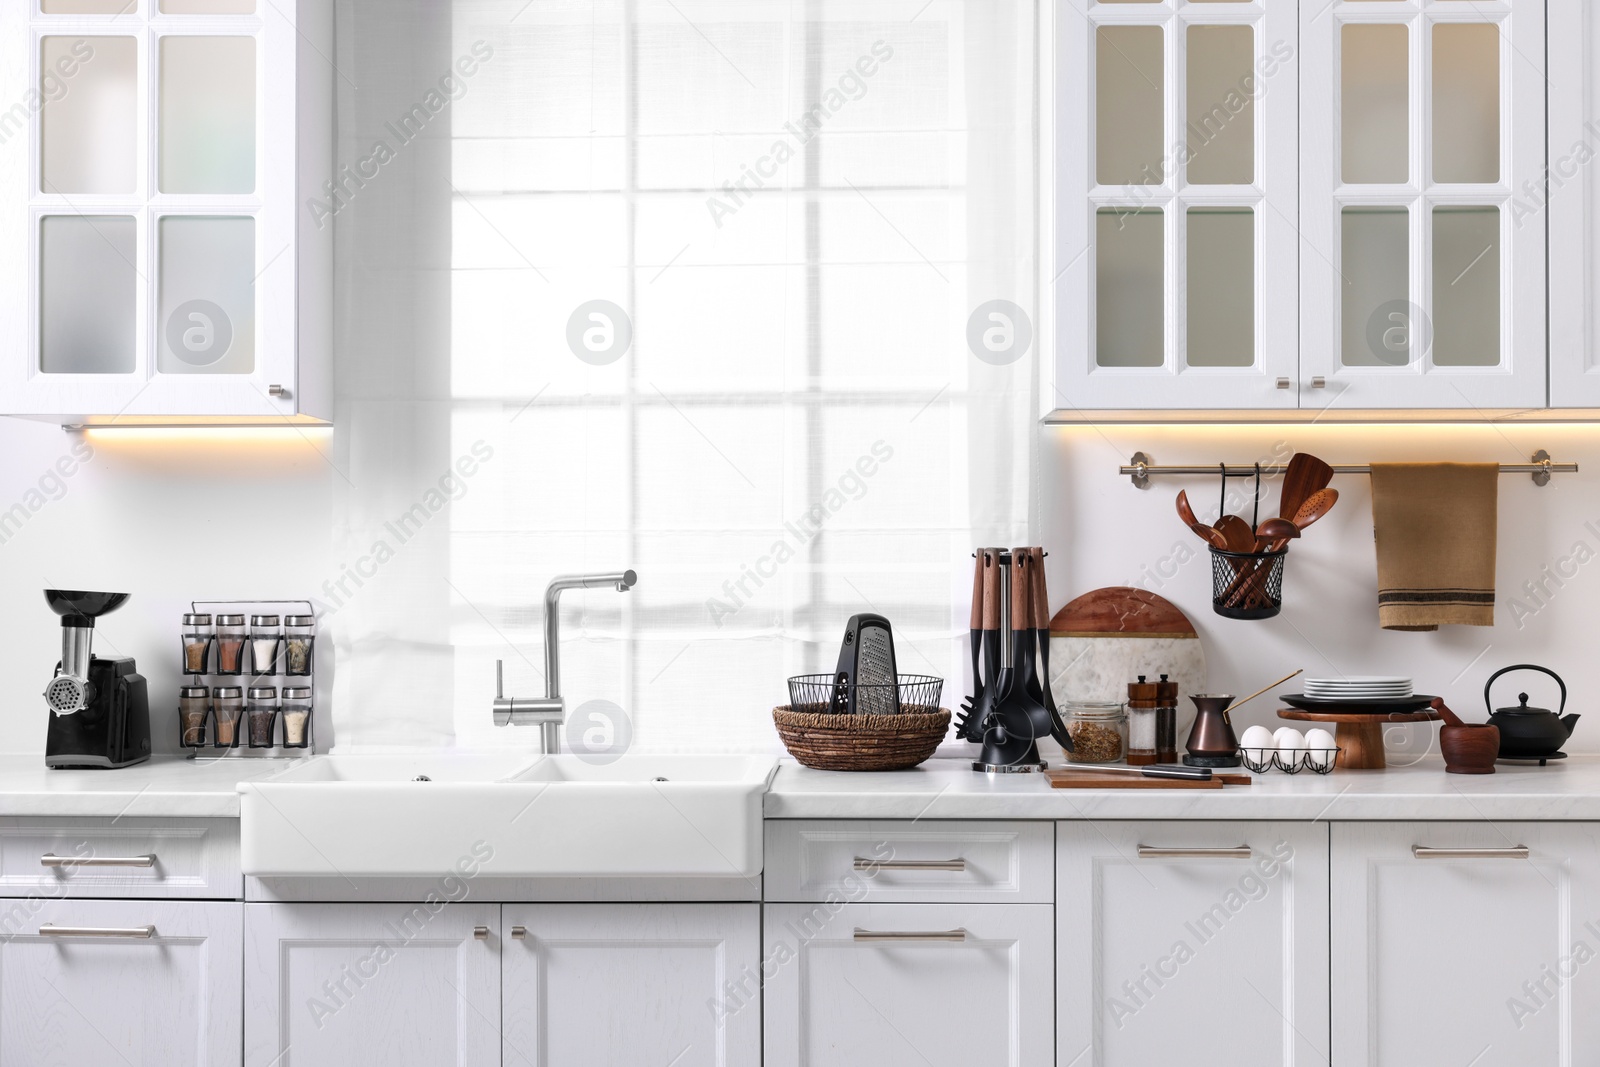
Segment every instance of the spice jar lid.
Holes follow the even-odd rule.
[[[210,696],[210,690],[204,686],[181,686],[179,693],[180,699],[185,699],[204,698]]]
[[[242,695],[242,689],[238,686],[218,686],[213,691],[213,697],[220,699],[239,699]]]
[[[258,699],[276,699],[277,695],[277,688],[273,686],[251,686],[248,690],[248,697],[253,700]]]
[[[1159,683],[1146,682],[1146,676],[1141,675],[1137,682],[1130,682],[1127,686],[1129,700],[1130,704],[1136,702],[1153,702],[1159,698]]]
[[[212,616],[208,613],[184,613],[182,617],[182,624],[187,626],[190,625],[198,625],[207,626],[212,624]]]
[[[280,622],[280,617],[275,614],[263,614],[261,615],[252,615],[250,621],[252,626],[264,626],[277,627]]]
[[[1076,718],[1087,719],[1109,719],[1118,718],[1123,715],[1124,705],[1119,702],[1070,702],[1064,707],[1066,712]]]
[[[243,626],[246,618],[243,614],[219,614],[216,620],[218,626]]]
[[[284,617],[284,624],[288,626],[306,627],[315,625],[315,615],[288,615]]]
[[[285,700],[306,700],[310,699],[312,692],[311,687],[307,686],[287,686],[283,688],[282,695]]]
[[[1178,682],[1168,680],[1168,675],[1162,674],[1156,685],[1158,692],[1158,698],[1163,702],[1163,706],[1176,705],[1178,698]]]

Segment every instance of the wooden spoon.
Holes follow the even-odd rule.
[[[1287,466],[1281,493],[1279,518],[1293,519],[1310,496],[1327,487],[1334,473],[1330,466],[1313,455],[1302,453],[1294,453]]]
[[[1177,496],[1177,509],[1180,517],[1198,537],[1220,549],[1227,549],[1226,539],[1213,527],[1200,522],[1195,515],[1187,499],[1186,491],[1180,491]]]
[[[1301,537],[1299,527],[1289,520],[1278,518],[1268,518],[1256,530],[1255,552],[1265,551],[1274,541],[1294,539]]]
[[[1338,490],[1325,488],[1311,494],[1303,501],[1293,518],[1293,524],[1301,531],[1328,513],[1338,500]]]
[[[1218,519],[1214,528],[1224,537],[1227,552],[1248,553],[1255,551],[1256,536],[1246,521],[1237,515],[1225,515]]]

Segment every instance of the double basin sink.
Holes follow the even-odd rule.
[[[516,878],[755,877],[762,869],[762,799],[777,766],[771,757],[627,754],[602,765],[575,756],[446,752],[328,754],[314,757],[270,778],[239,784],[244,873],[261,877],[438,877],[470,866],[480,875]]]

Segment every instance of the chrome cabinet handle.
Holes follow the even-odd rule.
[[[511,938],[518,940],[524,940],[527,935],[527,930],[525,926],[521,925],[514,925],[511,929]]]
[[[1287,390],[1291,388],[1291,379],[1287,377],[1278,377],[1276,380],[1276,388],[1280,390]]]
[[[1250,859],[1253,854],[1251,848],[1246,845],[1234,847],[1182,847],[1168,848],[1139,845],[1137,849],[1138,857],[1142,859],[1185,858],[1221,858]]]
[[[877,943],[890,942],[964,942],[967,938],[967,931],[963,928],[945,931],[884,932],[854,928],[853,940],[857,942]]]
[[[1527,859],[1530,855],[1530,848],[1519,845],[1510,847],[1492,847],[1476,848],[1470,847],[1438,848],[1423,846],[1413,846],[1412,851],[1414,857],[1420,859],[1460,859],[1477,858],[1500,859]]]
[[[965,858],[959,858],[948,860],[896,860],[880,861],[862,857],[854,857],[853,867],[855,871],[889,870],[894,871],[937,871],[964,872],[967,868]]]
[[[41,866],[48,868],[71,868],[83,866],[114,867],[132,867],[149,868],[155,866],[157,858],[155,854],[126,857],[62,857],[47,853],[40,857]]]
[[[1327,382],[1325,376],[1314,376],[1311,380],[1311,387],[1315,389],[1321,389],[1326,388]]]
[[[483,941],[488,940],[490,933],[489,927],[483,925],[476,925],[473,929],[473,936],[476,940]]]
[[[157,930],[153,924],[127,928],[113,928],[56,926],[52,924],[42,924],[37,932],[40,937],[152,939]]]

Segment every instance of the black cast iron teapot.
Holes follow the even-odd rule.
[[[1490,689],[1494,681],[1508,672],[1523,670],[1539,671],[1555,679],[1561,691],[1561,711],[1564,711],[1567,695],[1566,685],[1555,672],[1547,668],[1531,664],[1520,664],[1503,668],[1495,672],[1486,683],[1484,695],[1486,707],[1490,712],[1489,722],[1498,727],[1500,736],[1499,757],[1509,759],[1537,759],[1551,756],[1558,752],[1569,738],[1580,716],[1576,713],[1563,716],[1547,709],[1528,706],[1528,693],[1519,693],[1519,706],[1494,709],[1490,700]]]

